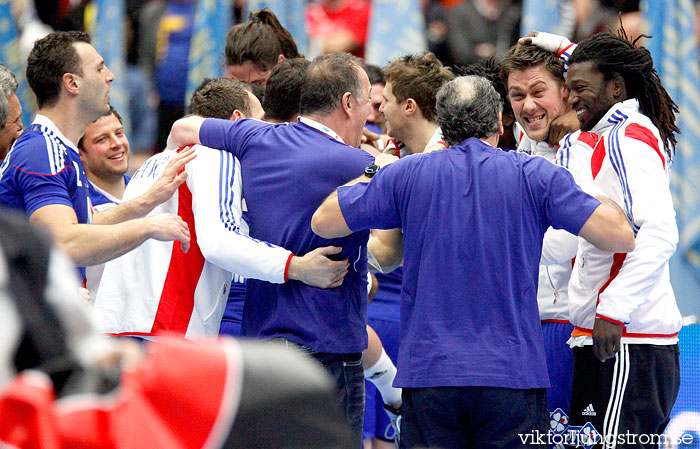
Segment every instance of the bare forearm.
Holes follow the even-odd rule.
[[[617,204],[608,197],[600,195],[595,197],[602,203],[594,212],[582,228],[579,235],[587,240],[600,249],[613,252],[629,252],[633,250],[635,245],[634,234],[624,212]]]
[[[185,145],[201,143],[199,139],[199,131],[204,119],[204,118],[197,116],[189,116],[178,120],[174,123],[167,141],[167,148],[172,149],[178,148]]]
[[[122,255],[144,242],[149,236],[149,228],[145,220],[139,219],[111,225],[85,224],[74,224],[66,226],[65,229],[55,235],[57,244],[67,252],[77,266],[89,266],[106,262]]]
[[[144,217],[154,209],[156,205],[148,201],[148,197],[140,196],[99,213],[93,215],[93,224],[110,225],[120,223],[131,220]]]
[[[313,231],[318,235],[324,238],[333,238],[342,237],[350,234],[351,232],[342,214],[339,203],[337,189],[325,200],[312,216],[311,225]]]

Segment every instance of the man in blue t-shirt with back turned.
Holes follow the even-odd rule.
[[[360,61],[347,53],[319,56],[309,66],[302,88],[300,107],[301,116],[296,123],[272,124],[250,119],[231,121],[192,116],[179,120],[174,124],[169,141],[170,148],[193,142],[232,152],[240,161],[244,194],[247,206],[250,236],[288,249],[297,254],[304,254],[323,245],[343,248],[335,257],[349,260],[349,269],[341,285],[327,290],[316,289],[295,281],[279,285],[248,278],[241,335],[267,339],[280,339],[285,345],[300,347],[321,362],[337,382],[340,405],[356,435],[358,447],[361,443],[361,436],[364,395],[364,380],[361,353],[367,346],[366,318],[367,298],[367,264],[366,247],[369,231],[354,233],[340,239],[322,239],[311,231],[310,225],[312,213],[336,187],[359,176],[375,158],[359,148],[363,126],[370,111],[370,83]]]
[[[548,427],[546,389],[549,385],[536,297],[539,264],[543,235],[549,226],[569,231],[611,251],[627,252],[634,247],[634,237],[623,212],[606,197],[593,198],[581,190],[567,171],[543,159],[502,151],[496,147],[502,130],[500,97],[485,77],[459,77],[443,86],[437,94],[437,117],[449,149],[414,156],[371,170],[330,195],[313,216],[312,229],[324,238],[337,238],[360,230],[402,228],[404,236],[404,276],[401,302],[401,337],[395,386],[403,388],[403,420],[401,426],[401,447],[483,448],[521,448],[530,436],[545,435]],[[535,440],[533,447],[546,447]]]

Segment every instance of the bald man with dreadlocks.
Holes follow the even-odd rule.
[[[682,321],[669,278],[669,260],[674,253],[679,238],[669,185],[671,160],[679,131],[674,118],[679,109],[661,84],[649,51],[628,40],[622,29],[617,36],[607,33],[595,35],[581,42],[570,55],[567,83],[570,105],[576,112],[583,130],[593,133],[596,143],[591,162],[591,181],[622,207],[635,234],[636,248],[630,253],[608,253],[581,241],[569,287],[570,313],[575,329],[569,342],[574,349],[574,372],[569,435],[599,436],[605,447],[656,447],[667,423],[680,386],[678,336]],[[551,45],[551,35],[539,34],[532,42],[548,42],[551,50],[567,47],[571,43],[561,38],[558,45]]]

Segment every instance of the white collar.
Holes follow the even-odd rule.
[[[624,116],[629,114],[640,113],[639,104],[637,99],[633,98],[614,104],[591,130],[591,132],[599,135],[603,134],[606,129],[623,120]]]
[[[49,118],[40,114],[36,114],[32,125],[38,125],[46,127],[50,131],[57,137],[61,140],[66,147],[70,148],[79,154],[77,147],[67,138],[63,134]]]
[[[529,138],[520,124],[516,120],[515,125],[515,136],[522,132],[522,136],[519,141],[516,151],[519,152],[529,154],[533,156],[541,156],[551,161],[555,160],[559,145],[550,146],[546,141],[535,141]]]
[[[319,122],[309,118],[305,117],[299,116],[298,121],[308,126],[318,130],[322,132],[332,138],[342,143],[345,143],[343,139],[334,131],[327,126]]]

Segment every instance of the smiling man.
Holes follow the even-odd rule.
[[[130,145],[124,131],[121,117],[114,108],[110,107],[109,114],[99,118],[87,127],[83,136],[78,143],[79,154],[89,181],[90,198],[95,211],[100,212],[120,203],[123,194],[129,179],[126,175],[130,152]]]
[[[608,441],[623,443],[625,435],[661,435],[667,424],[680,385],[678,337],[682,322],[669,276],[669,260],[674,253],[679,237],[669,184],[671,159],[679,130],[675,123],[677,107],[661,84],[648,49],[636,47],[622,32],[620,37],[602,33],[582,41],[571,56],[567,85],[570,91],[569,103],[578,116],[583,130],[591,132],[597,141],[589,169],[593,182],[624,210],[636,236],[636,249],[625,254],[599,250],[581,241],[569,288],[571,320],[576,329],[570,342],[574,349],[574,370],[570,425],[583,426],[589,423]]]
[[[90,37],[85,32],[53,32],[36,42],[28,58],[26,74],[28,82],[36,96],[38,107],[36,118],[27,131],[17,139],[0,169],[0,204],[25,211],[33,223],[37,223],[51,232],[59,246],[66,251],[84,274],[84,266],[98,264],[127,252],[149,238],[171,241],[179,239],[185,251],[189,242],[189,232],[185,222],[172,214],[142,218],[157,205],[168,199],[187,176],[178,173],[187,161],[195,157],[189,151],[169,167],[166,174],[154,188],[137,199],[93,216],[86,175],[76,145],[88,125],[109,111],[109,92],[114,76],[106,66],[103,59],[90,43]],[[105,226],[91,226],[91,222]]]
[[[570,110],[567,104],[569,94],[564,82],[566,52],[562,52],[562,59],[556,57],[558,53],[529,44],[514,46],[509,50],[501,64],[501,73],[507,88],[508,97],[517,121],[515,136],[518,146],[517,151],[541,157],[569,169],[578,184],[587,179],[592,151],[592,137],[586,133],[577,132],[567,135],[560,143],[549,141],[554,121]],[[569,410],[573,364],[573,353],[566,343],[573,329],[569,319],[568,284],[572,270],[572,260],[576,253],[578,238],[565,231],[550,229],[545,236],[543,261],[540,266],[538,284],[538,306],[544,337],[548,370],[551,386],[548,390],[548,406],[551,414],[563,413],[568,416]],[[556,36],[556,43],[555,50],[563,38]],[[540,40],[550,35],[539,33]],[[571,44],[567,39],[561,49]]]
[[[88,189],[93,211],[98,213],[109,209],[121,203],[129,178],[126,174],[128,167],[130,148],[129,142],[124,132],[121,117],[114,108],[110,107],[109,113],[99,118],[86,127],[85,133],[78,142],[79,155],[89,182]],[[86,287],[89,291],[91,303],[94,302],[104,268],[104,264],[86,267]]]

